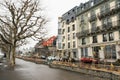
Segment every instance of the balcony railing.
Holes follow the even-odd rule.
[[[78,38],[87,36],[99,33],[103,33],[103,32],[116,30],[120,29],[120,20],[116,20],[118,21],[107,22],[106,24],[99,25],[101,26],[96,26],[90,29],[84,30],[80,32],[76,33],[76,35]]]
[[[90,19],[89,17],[89,22],[95,21],[97,19],[96,15],[91,15]]]
[[[107,23],[102,25],[102,30],[112,30],[120,28],[120,20],[116,20],[118,21],[108,22]]]
[[[109,8],[107,8],[99,13],[97,15],[100,20],[105,17],[111,15],[112,15],[119,12],[120,8],[120,4],[116,4],[116,5]]]
[[[88,30],[84,30],[80,32],[76,33],[76,35],[78,38],[82,37],[87,36],[88,33],[89,35],[89,28]]]
[[[97,15],[100,20],[108,15],[110,14],[107,14],[111,11],[110,10],[109,8],[105,8],[107,9],[103,10],[99,13]]]

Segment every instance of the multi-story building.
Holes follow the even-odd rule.
[[[58,34],[56,44],[56,48],[59,55],[57,55],[61,57],[62,49],[62,18],[60,16],[58,19]]]
[[[89,1],[85,3],[80,5],[77,9],[77,22],[78,30],[76,36],[77,34],[78,39],[79,43],[78,41],[79,53],[81,54],[80,57],[87,56],[92,56],[96,58],[105,59],[109,61],[110,60],[115,60],[119,58],[120,58],[120,55],[118,53],[120,50],[120,0],[89,0]]]
[[[59,28],[60,28],[58,32],[60,31],[61,32],[60,37],[61,35],[61,42],[60,40],[61,46],[61,52],[63,56],[70,56],[74,58],[75,57],[79,58],[87,56],[93,56],[94,58],[98,58],[110,61],[113,60],[120,58],[120,56],[118,52],[120,52],[120,0],[90,0],[85,3],[81,3],[80,5],[73,8],[64,14],[62,16],[59,20]]]
[[[76,22],[76,18],[77,6],[76,6],[70,10],[64,14],[63,13],[62,17],[59,18],[59,22],[57,23],[59,23],[58,30],[58,40],[57,41],[58,45],[58,49],[61,50],[61,57],[66,56],[66,57],[70,57],[76,59],[78,59],[78,55],[77,44],[77,40],[76,33],[77,29]]]

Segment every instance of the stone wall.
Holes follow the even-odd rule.
[[[117,74],[113,72],[104,71],[98,70],[89,69],[85,68],[81,68],[68,66],[61,65],[55,64],[50,64],[49,66],[53,68],[57,68],[71,71],[78,72],[90,75],[97,77],[98,77],[102,80],[120,80],[120,74]]]

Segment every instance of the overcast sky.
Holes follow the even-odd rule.
[[[42,5],[46,8],[46,15],[50,18],[50,22],[47,26],[48,34],[49,32],[48,36],[58,35],[57,34],[58,22],[57,18],[58,20],[58,16],[59,17],[63,14],[70,10],[72,8],[76,6],[79,6],[80,3],[83,3],[89,0],[40,0],[42,1]]]
[[[58,17],[60,17],[65,13],[71,9],[76,6],[79,6],[80,3],[83,3],[89,0],[41,0],[42,4],[41,2],[43,8],[45,8],[45,11],[47,16],[50,20],[49,24],[47,24],[48,37],[54,36],[55,35],[56,36],[57,35],[58,23]],[[33,46],[37,43],[36,42],[31,40],[29,44],[28,42],[28,44],[24,46],[24,48],[35,47]]]

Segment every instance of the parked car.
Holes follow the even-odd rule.
[[[53,56],[49,56],[48,55],[47,60],[55,60],[55,57]]]
[[[82,62],[87,63],[98,63],[99,61],[99,60],[94,58],[90,56],[86,56],[88,57],[83,57],[79,60]]]
[[[40,59],[46,59],[46,56],[42,56],[44,55],[40,56]]]

